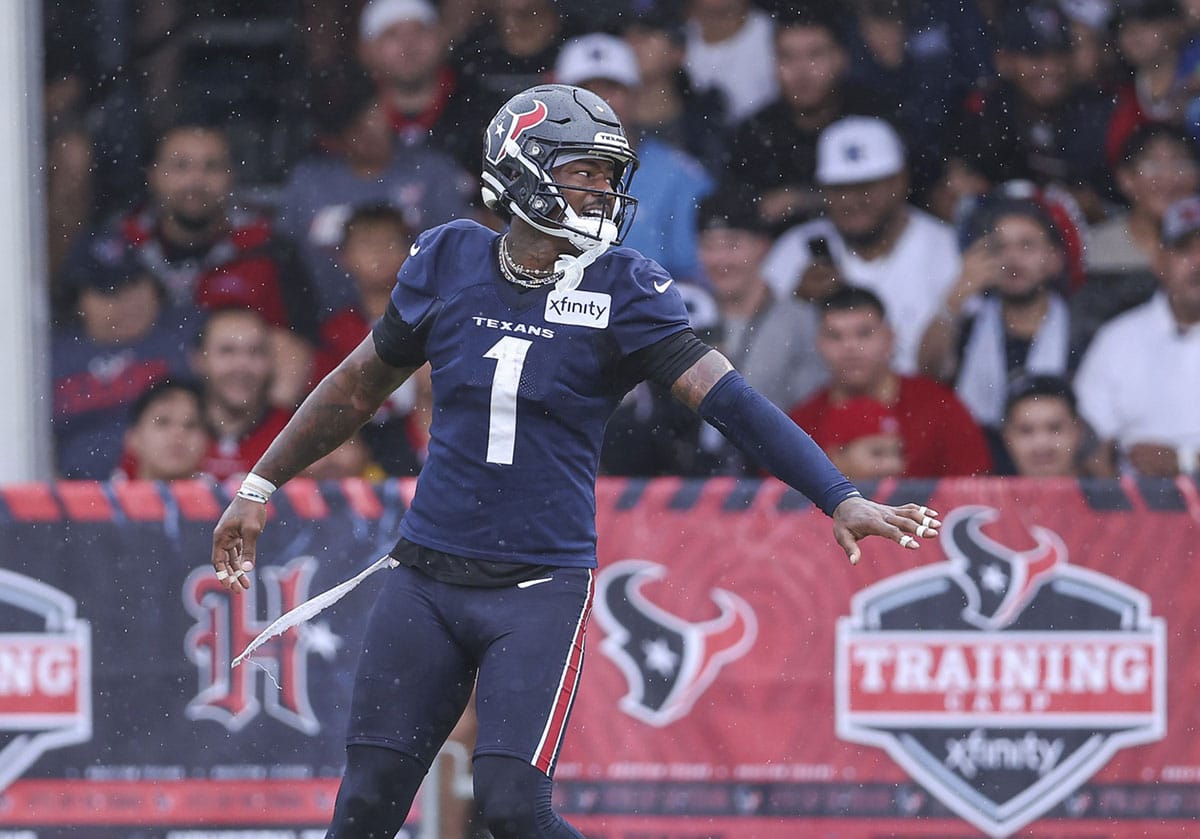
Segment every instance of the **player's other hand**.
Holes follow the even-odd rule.
[[[856,564],[861,557],[860,540],[873,535],[888,538],[906,548],[917,549],[921,538],[936,538],[942,525],[938,518],[939,514],[928,507],[911,503],[898,507],[887,506],[861,497],[851,497],[840,503],[833,513],[835,539],[846,553],[851,563]]]
[[[266,518],[266,505],[235,496],[220,518],[214,530],[212,556],[211,561],[219,581],[232,592],[240,592],[250,587],[248,572],[253,570],[256,559],[256,543],[265,526]]]

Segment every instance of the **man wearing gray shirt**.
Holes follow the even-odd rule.
[[[817,316],[812,304],[793,297],[777,295],[765,281],[761,268],[772,242],[756,209],[753,194],[743,187],[726,185],[701,202],[698,217],[700,259],[712,287],[718,307],[722,332],[720,347],[756,389],[785,412],[822,386],[828,375],[816,348]]]

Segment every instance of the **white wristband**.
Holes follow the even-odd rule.
[[[274,484],[262,477],[252,472],[246,475],[236,495],[241,498],[258,503],[266,503],[277,488]]]

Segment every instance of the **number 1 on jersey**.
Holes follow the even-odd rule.
[[[491,390],[487,453],[486,462],[506,465],[512,465],[515,445],[517,396],[523,367],[527,353],[533,341],[505,335],[485,353],[483,357],[497,361]]]

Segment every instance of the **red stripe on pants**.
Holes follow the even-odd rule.
[[[579,682],[586,632],[594,595],[595,571],[589,571],[587,596],[572,641],[552,712],[533,760],[533,765],[545,774],[550,775]]]

